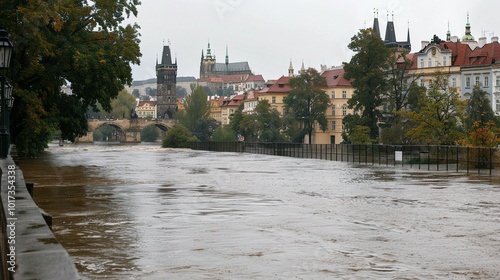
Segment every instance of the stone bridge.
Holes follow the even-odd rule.
[[[129,143],[137,143],[141,142],[141,131],[146,127],[154,125],[163,131],[166,131],[174,126],[178,122],[173,119],[145,119],[138,118],[134,119],[88,119],[88,128],[89,130],[86,136],[80,137],[76,142],[85,143],[89,143],[93,142],[93,133],[97,130],[104,125],[108,125],[113,127],[119,131],[121,136],[120,142]]]

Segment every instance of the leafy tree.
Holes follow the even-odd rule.
[[[260,100],[255,109],[255,119],[257,120],[258,128],[258,137],[259,141],[264,142],[279,142],[284,141],[284,137],[281,134],[282,125],[282,121],[279,113],[276,109],[271,107],[268,100]]]
[[[243,115],[242,110],[244,109],[244,105],[242,103],[235,111],[232,115],[229,116],[229,125],[232,130],[237,134],[241,134],[241,132],[240,125],[243,120]]]
[[[378,126],[377,126],[379,111],[379,106],[381,106],[388,88],[386,77],[386,70],[388,69],[390,53],[389,49],[385,46],[383,41],[376,35],[372,29],[363,29],[356,35],[352,37],[351,42],[347,47],[356,53],[351,59],[349,63],[344,63],[345,78],[351,80],[351,83],[355,90],[352,97],[348,102],[349,108],[362,112],[363,125],[370,127],[370,137],[375,140],[378,136]]]
[[[158,139],[160,132],[159,134],[159,129],[155,126],[153,125],[152,125],[145,127],[141,132],[141,142],[154,142]]]
[[[419,99],[419,106],[417,110],[403,113],[403,115],[410,119],[415,126],[406,133],[411,142],[426,144],[447,145],[453,144],[464,137],[461,126],[464,109],[464,102],[460,100],[460,97],[455,88],[448,87],[448,79],[446,75],[438,74],[431,83],[429,91]]]
[[[139,98],[140,96],[140,91],[138,89],[134,89],[132,92],[132,94],[135,98]]]
[[[327,120],[325,114],[325,112],[329,105],[329,96],[321,89],[327,86],[325,77],[324,77],[316,70],[312,68],[309,68],[298,76],[291,78],[289,84],[292,89],[288,95],[284,100],[286,110],[293,114],[295,118],[303,124],[303,132],[309,136],[309,142],[311,145],[313,128],[316,121],[324,132],[327,128]]]
[[[194,132],[198,123],[202,122],[209,118],[210,112],[210,104],[208,98],[206,94],[201,86],[196,86],[191,94],[185,98],[185,103],[184,105],[185,111],[178,112],[175,116],[179,121],[183,125],[192,132]]]
[[[482,125],[479,121],[475,121],[472,126],[468,133],[468,137],[459,142],[461,144],[467,146],[490,147],[494,148],[500,145],[500,128],[496,126],[495,121],[490,120],[486,123]]]
[[[413,74],[408,74],[408,71],[413,64],[412,60],[407,56],[409,51],[408,50],[390,49],[390,53],[387,65],[389,66],[386,75],[388,89],[384,97],[384,102],[387,108],[386,112],[393,113],[408,109],[411,101],[412,95],[415,91],[421,89],[417,82],[421,76]]]
[[[211,140],[217,142],[232,142],[237,140],[237,137],[235,133],[231,128],[232,127],[225,125],[227,126],[218,126],[213,133],[212,136]]]
[[[289,141],[297,143],[302,143],[304,140],[306,133],[301,129],[301,125],[292,112],[288,112],[287,110],[284,110],[284,113],[282,117],[282,124],[283,128],[282,135],[285,139],[285,141]]]
[[[344,126],[344,128],[342,134],[343,142],[347,144],[349,144],[353,143],[352,135],[358,126],[362,126],[363,122],[361,117],[357,114],[347,114],[347,115],[343,117],[342,122]]]
[[[137,15],[136,6],[140,4],[139,0],[64,1],[60,0],[48,1],[25,0],[27,1],[3,1],[0,13],[0,25],[6,29],[14,46],[12,65],[7,75],[14,87],[15,103],[12,112],[12,120],[11,135],[20,156],[32,157],[37,155],[46,147],[52,130],[61,130],[63,137],[71,141],[87,133],[87,127],[82,121],[88,106],[95,107],[99,102],[106,111],[111,109],[110,100],[115,97],[125,84],[131,85],[132,80],[130,63],[138,64],[140,55],[138,26],[122,23],[130,14]],[[61,89],[64,84],[71,86],[73,97],[65,96]]]
[[[185,98],[183,97],[187,96],[187,92],[185,88],[180,86],[177,86],[176,88],[176,92],[177,98]]]
[[[188,146],[187,142],[198,142],[199,140],[194,136],[191,133],[187,128],[179,124],[177,124],[172,128],[167,131],[166,136],[162,143],[162,147],[167,148],[165,147],[176,148],[187,148]]]
[[[482,90],[479,86],[475,85],[473,90],[466,109],[467,113],[467,116],[465,121],[467,129],[478,128],[483,127],[487,127],[488,122],[491,121],[495,122],[496,118],[490,104],[491,102],[486,91]]]
[[[373,142],[370,138],[370,128],[366,126],[356,125],[358,126],[355,126],[351,134],[350,135],[351,143],[354,144],[367,144]]]
[[[196,136],[199,140],[204,142],[206,141],[210,141],[211,136],[213,132],[217,127],[218,125],[215,119],[211,118],[201,118],[196,121],[195,124],[194,128],[192,132],[194,136]]]
[[[157,94],[157,89],[155,88],[148,87],[144,90],[146,91],[146,95],[151,97],[155,97]]]
[[[134,110],[136,105],[136,101],[134,97],[125,90],[119,92],[117,97],[111,100],[111,110],[107,112],[103,109],[103,107],[99,102],[94,108],[90,107],[87,113],[90,118],[113,118],[117,119],[124,118],[128,118]]]
[[[111,112],[111,116],[115,118],[128,118],[130,115],[134,110],[136,106],[136,101],[134,97],[125,90],[123,90],[119,92],[118,96],[111,101],[111,105],[112,109]]]

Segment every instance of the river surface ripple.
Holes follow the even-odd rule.
[[[82,276],[91,279],[420,279],[500,279],[500,188],[498,180],[486,176],[474,178],[463,174],[418,172],[377,166],[353,166],[347,163],[246,154],[162,149],[152,145],[93,145],[51,146],[40,159],[20,161],[27,182],[35,182],[35,200],[40,207],[52,215],[55,235],[72,256]]]

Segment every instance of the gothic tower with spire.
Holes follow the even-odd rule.
[[[216,59],[215,55],[212,55],[211,51],[210,42],[208,42],[207,52],[205,56],[203,56],[203,49],[202,52],[202,56],[200,66],[200,78],[206,78],[211,76],[211,73],[213,68],[216,63]]]
[[[172,62],[170,46],[168,45],[163,47],[163,51],[162,55],[161,62],[156,61],[157,89],[157,118],[172,118],[174,113],[177,112],[176,80],[177,72],[177,58],[173,64]]]
[[[393,21],[394,19],[394,14],[392,14],[392,20],[389,20],[389,13],[387,13],[387,18],[388,22],[387,23],[384,41],[385,45],[390,48],[405,49],[411,51],[411,47],[410,34],[409,28],[408,27],[407,37],[406,41],[397,41],[396,39],[395,26]],[[378,10],[374,10],[374,17],[373,29],[376,35],[381,38],[379,23],[378,18]]]

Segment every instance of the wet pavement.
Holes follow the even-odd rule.
[[[500,279],[500,184],[489,176],[476,177],[446,172],[431,173],[374,166],[353,166],[347,163],[245,154],[162,149],[155,145],[123,145],[95,144],[81,145],[51,146],[40,159],[20,161],[26,180],[35,183],[35,200],[39,206],[52,215],[55,235],[72,256],[81,274],[90,279],[419,279]]]

